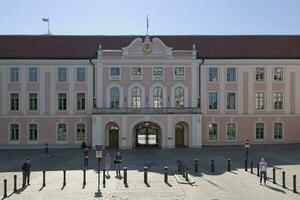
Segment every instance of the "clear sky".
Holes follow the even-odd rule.
[[[50,17],[50,30],[55,35],[142,35],[146,34],[146,15],[149,14],[149,35],[232,35],[275,34],[279,35],[296,34],[300,34],[300,0],[0,0],[0,35],[15,34],[31,34],[38,35],[47,33],[47,24],[41,20],[43,18]]]

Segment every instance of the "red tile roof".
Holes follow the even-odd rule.
[[[192,49],[192,45],[195,43],[199,58],[209,58],[226,59],[237,58],[278,59],[300,59],[300,36],[151,36],[154,37],[159,37],[167,46],[172,47],[176,50],[185,50]],[[82,59],[95,58],[99,44],[102,44],[103,49],[120,49],[128,45],[134,38],[143,36],[57,36],[53,35],[49,36],[45,35],[38,36],[6,35],[0,36],[0,59]]]

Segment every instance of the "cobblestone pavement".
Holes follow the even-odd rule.
[[[53,149],[50,157],[42,157],[39,150],[0,150],[1,163],[0,168],[0,200],[3,196],[3,180],[8,179],[8,199],[18,199],[22,200],[43,199],[47,200],[70,199],[74,200],[89,199],[103,199],[122,200],[127,199],[150,200],[177,200],[186,199],[217,200],[270,199],[274,200],[281,199],[300,199],[300,193],[293,193],[292,175],[297,175],[298,183],[296,190],[300,191],[300,145],[294,144],[292,145],[281,145],[253,146],[248,158],[253,161],[255,166],[260,157],[264,157],[268,162],[269,166],[268,173],[269,180],[266,185],[260,185],[255,168],[252,175],[249,168],[247,173],[244,169],[244,152],[242,146],[205,147],[201,149],[178,149],[174,150],[142,149],[121,152],[124,160],[123,166],[128,167],[128,185],[124,185],[122,178],[115,177],[115,172],[111,171],[106,180],[106,187],[103,189],[103,173],[100,177],[102,197],[98,197],[97,188],[97,179],[98,175],[95,169],[98,163],[94,157],[94,152],[90,154],[89,169],[86,174],[87,184],[83,188],[82,155],[79,149]],[[182,159],[191,170],[190,175],[196,184],[178,183],[174,176],[177,172],[177,165],[175,160]],[[32,162],[31,185],[21,190],[21,179],[20,166],[27,157],[31,158]],[[163,166],[169,166],[168,184],[164,183]],[[144,183],[143,166],[149,167],[148,184]],[[13,175],[17,175],[17,181],[18,191],[13,194]],[[286,182],[287,188],[282,188],[282,170],[286,171]],[[199,159],[199,173],[193,172],[195,158]],[[46,186],[42,188],[42,172],[45,168],[46,171]],[[210,172],[210,159],[215,160],[215,173]],[[232,172],[227,172],[227,158],[231,158]],[[273,184],[272,173],[273,166],[276,170],[276,184]],[[66,186],[63,188],[63,169],[66,169]],[[115,151],[109,149],[108,153],[115,156]]]

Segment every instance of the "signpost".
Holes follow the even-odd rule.
[[[102,154],[103,146],[101,145],[96,145],[96,157],[98,160],[98,194],[101,194],[100,189],[100,164],[102,156]]]
[[[245,147],[246,159],[248,162],[248,155],[250,147],[250,140],[248,139],[246,139],[245,143]]]

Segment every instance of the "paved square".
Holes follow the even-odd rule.
[[[102,171],[100,177],[101,181],[100,185],[102,194],[100,198],[94,195],[97,191],[97,163],[94,151],[89,154],[89,169],[86,174],[87,184],[83,188],[83,174],[82,170],[83,164],[81,149],[51,149],[51,156],[42,158],[40,150],[0,150],[1,163],[0,168],[0,198],[3,198],[3,180],[8,179],[8,199],[47,199],[51,200],[57,199],[140,199],[179,199],[223,200],[260,199],[300,199],[299,193],[293,193],[292,175],[297,175],[297,191],[300,191],[300,144],[275,145],[253,146],[248,157],[253,161],[255,167],[260,157],[264,157],[267,161],[269,166],[268,171],[269,180],[266,186],[260,184],[254,168],[254,174],[244,171],[244,150],[242,146],[231,146],[205,147],[201,149],[174,149],[170,150],[150,149],[142,149],[121,151],[124,160],[122,167],[128,167],[128,185],[124,185],[123,180],[115,177],[115,171],[110,171],[110,176],[106,180],[106,185],[104,189]],[[23,162],[28,157],[32,159],[31,185],[21,190],[21,174],[20,169]],[[178,174],[176,160],[181,159],[191,170],[189,177],[196,182],[190,185]],[[169,166],[168,184],[164,183],[163,166]],[[144,166],[149,167],[148,184],[144,184]],[[17,181],[18,191],[13,194],[13,175],[17,175]],[[194,172],[194,158],[199,159],[199,173]],[[46,170],[46,186],[42,188],[42,170]],[[282,171],[286,172],[286,188],[282,188]],[[215,160],[215,173],[210,171],[210,159]],[[227,158],[231,159],[232,172],[227,172]],[[273,166],[276,170],[276,184],[273,184],[272,175]],[[66,168],[66,186],[63,188],[63,172]],[[108,150],[112,157],[116,154],[114,150]],[[175,173],[179,180],[175,178]]]

